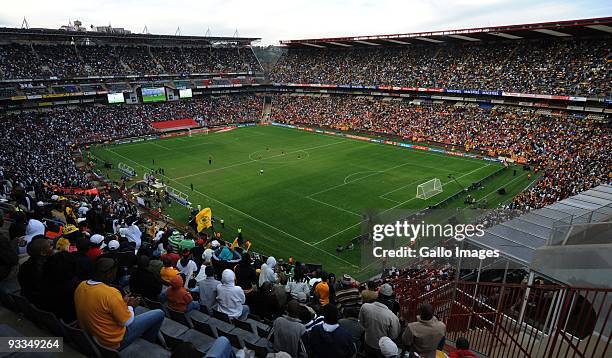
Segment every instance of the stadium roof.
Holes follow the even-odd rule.
[[[188,36],[145,34],[102,32],[88,31],[72,31],[38,28],[21,29],[15,28],[0,28],[0,37],[5,41],[40,41],[63,42],[85,40],[95,41],[100,40],[106,43],[124,43],[135,42],[149,44],[171,43],[172,44],[200,44],[198,45],[221,43],[233,43],[243,45],[247,45],[252,42],[261,39],[254,37],[221,37],[199,36]]]
[[[586,223],[583,218],[587,217],[590,223],[612,221],[612,185],[601,185],[543,208],[531,211],[514,219],[507,221],[484,230],[485,235],[475,240],[466,239],[478,246],[490,249],[498,249],[502,255],[520,264],[528,266],[532,262],[536,249],[546,245],[553,232],[553,228],[558,228],[559,224]]]
[[[340,48],[390,46],[405,46],[421,44],[458,43],[474,43],[492,41],[543,38],[564,38],[576,36],[610,36],[612,32],[612,17],[598,18],[513,25],[438,31],[383,35],[328,38],[293,40],[280,41],[281,45],[299,48]]]

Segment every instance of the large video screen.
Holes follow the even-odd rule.
[[[165,89],[166,88],[163,87],[159,88],[142,88],[142,98],[143,102],[155,102],[166,101]]]
[[[180,89],[179,92],[179,97],[182,98],[192,98],[192,89]]]
[[[107,94],[108,103],[110,104],[119,103],[125,103],[125,99],[123,93],[111,93]]]

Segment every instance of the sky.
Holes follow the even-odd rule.
[[[57,28],[77,19],[85,25],[122,27],[140,34],[146,26],[151,34],[174,34],[179,27],[182,35],[204,35],[209,28],[211,36],[233,36],[236,30],[241,37],[261,37],[260,45],[277,45],[279,40],[404,33],[575,19],[612,16],[612,0],[543,0],[459,0],[453,1],[431,0],[301,0],[174,0],[21,0],[6,2],[0,12],[0,27],[21,27],[24,16],[31,27]]]

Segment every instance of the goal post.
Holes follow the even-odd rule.
[[[438,194],[443,192],[442,186],[441,182],[439,178],[435,178],[428,181],[418,185],[417,188],[416,198],[426,200]]]

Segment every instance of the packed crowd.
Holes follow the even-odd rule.
[[[415,105],[404,101],[388,100],[377,100],[365,97],[349,97],[275,96],[273,100],[272,119],[279,122],[328,127],[340,130],[353,130],[370,132],[399,137],[412,142],[425,142],[458,150],[475,151],[495,157],[500,156],[526,160],[532,170],[541,173],[541,178],[534,185],[514,199],[512,208],[525,210],[542,207],[600,184],[612,182],[610,170],[612,146],[612,133],[606,124],[596,122],[582,115],[563,112],[555,113],[541,113],[534,109],[505,106],[485,107],[438,104]]]
[[[273,82],[288,83],[312,83],[349,85],[382,85],[463,89],[500,90],[513,92],[567,95],[584,95],[609,96],[610,73],[609,69],[610,49],[609,39],[575,40],[517,41],[475,44],[413,45],[402,47],[322,49],[290,49],[279,61],[273,70],[271,77]]]
[[[209,230],[184,233],[141,216],[133,206],[115,194],[60,196],[45,188],[24,193],[30,200],[17,199],[15,195],[21,189],[16,185],[10,197],[18,209],[10,213],[11,223],[7,231],[0,231],[0,238],[7,249],[2,251],[0,284],[15,271],[21,289],[20,294],[36,307],[54,314],[66,322],[75,322],[105,347],[123,349],[140,337],[156,343],[165,313],[156,308],[136,315],[134,308],[142,303],[152,306],[165,305],[169,311],[188,314],[192,311],[219,312],[234,321],[253,319],[268,325],[267,348],[273,352],[284,352],[291,357],[352,357],[359,351],[369,357],[404,357],[404,352],[418,353],[422,357],[435,357],[437,350],[445,346],[446,326],[435,317],[433,307],[427,303],[421,306],[417,320],[409,323],[400,321],[398,304],[390,278],[361,284],[347,274],[340,277],[293,261],[286,263],[273,257],[262,257],[249,251],[249,243],[239,231],[232,244]],[[229,341],[219,338],[218,349],[209,350],[207,357],[233,357]],[[421,279],[430,279],[427,270],[418,270],[411,274]],[[19,266],[17,252],[26,254],[27,260]],[[189,347],[180,346],[181,354],[194,349],[195,342]],[[460,357],[461,350],[456,350],[450,357]],[[29,201],[37,201],[36,206],[25,205]]]
[[[66,78],[85,76],[129,75],[134,74],[143,75],[198,73],[256,72],[261,71],[258,61],[250,48],[202,47],[155,47],[151,48],[135,46],[130,47],[102,45],[73,45],[55,44],[45,45],[10,44],[0,46],[0,79],[47,78],[51,77]]]
[[[79,106],[38,111],[7,113],[0,114],[0,164],[6,172],[14,174],[24,186],[41,185],[57,185],[63,187],[87,188],[91,185],[83,173],[76,168],[72,155],[75,145],[93,142],[101,142],[113,139],[137,136],[154,133],[151,122],[186,118],[198,118],[204,125],[213,126],[229,123],[254,121],[261,116],[262,101],[256,96],[235,96],[233,97],[210,97],[189,101],[182,101],[145,105],[93,106]]]

